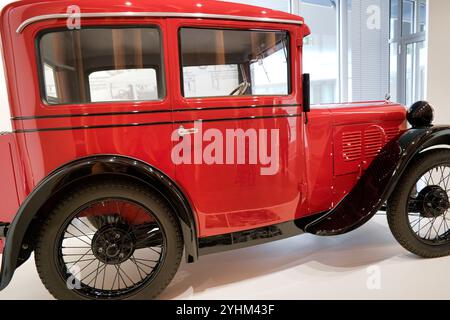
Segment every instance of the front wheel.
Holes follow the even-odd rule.
[[[427,258],[435,258],[450,255],[450,216],[449,212],[450,204],[449,196],[450,188],[450,150],[439,150],[428,152],[418,157],[411,166],[407,169],[388,203],[387,214],[389,226],[394,236],[403,247],[416,255]]]
[[[126,182],[112,181],[89,185],[73,192],[59,202],[44,223],[35,253],[36,265],[43,283],[56,299],[152,299],[164,290],[174,276],[179,266],[183,250],[183,242],[177,219],[170,207],[153,192],[144,187]]]

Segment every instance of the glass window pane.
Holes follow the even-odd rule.
[[[399,4],[398,0],[391,0],[390,17],[390,38],[393,39],[397,36],[398,36],[398,23],[399,15],[398,4]]]
[[[91,101],[94,102],[119,101],[129,101],[158,100],[157,78],[156,69],[124,69],[122,70],[112,70],[95,72],[89,75],[89,82]]]
[[[419,17],[418,32],[425,32],[426,30],[427,9],[425,3],[420,3],[419,6]]]
[[[53,68],[47,64],[44,64],[44,75],[46,80],[45,84],[45,88],[47,95],[48,99],[57,99],[56,85],[55,78],[55,72],[54,68]]]
[[[347,52],[347,79],[343,79],[343,81],[347,81],[347,94],[345,102],[353,102],[353,56],[354,58],[353,51],[353,41],[352,36],[353,30],[351,27],[353,22],[352,17],[352,12],[353,8],[352,3],[353,0],[347,0],[347,25],[343,27],[347,29],[347,47],[348,45]]]
[[[417,43],[418,65],[416,70],[417,74],[417,78],[416,97],[416,101],[420,100],[424,100],[426,97],[426,92],[427,84],[426,85],[427,68],[428,58],[427,43],[424,41]]]
[[[413,34],[415,25],[414,26],[415,18],[415,2],[412,0],[403,0],[403,13],[402,28],[403,28],[402,32],[403,36]]]
[[[286,50],[277,50],[275,53],[264,58],[259,59],[251,64],[252,92],[257,95],[273,95],[281,93],[283,94],[287,94],[287,86],[288,72],[286,54]]]
[[[180,32],[181,49],[184,96],[189,98],[200,97],[241,96],[256,95],[285,95],[289,94],[288,37],[288,32],[263,31],[226,30],[187,28],[182,28]]]
[[[311,73],[311,102],[315,104],[320,103],[327,103],[338,102],[338,90],[339,68],[337,36],[337,11],[334,2],[329,0],[306,0],[301,2],[301,12],[313,32],[309,37],[305,38],[303,52],[303,63],[304,73]]]
[[[421,42],[413,43],[406,45],[407,50],[406,57],[406,103],[408,106],[417,101],[425,98],[426,83],[425,82],[426,77],[427,55],[426,45],[425,40]]]
[[[239,76],[238,67],[235,63],[234,65],[219,65],[183,67],[184,85],[184,91],[185,97],[204,97],[225,96],[230,94],[233,90],[239,86]]]
[[[49,104],[74,104],[115,101],[159,100],[165,96],[162,53],[160,31],[155,28],[93,28],[71,31],[59,31],[47,33],[42,36],[39,46],[45,93],[45,98]],[[107,87],[110,93],[105,93]]]
[[[390,92],[391,100],[393,101],[397,101],[398,99],[397,89],[398,87],[398,44],[393,42],[390,46]]]
[[[414,82],[414,69],[415,53],[416,43],[413,43],[406,46],[406,78],[406,104],[409,106],[413,103],[414,97],[413,98]]]

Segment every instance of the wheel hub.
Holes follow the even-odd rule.
[[[98,259],[102,262],[109,265],[117,265],[122,263],[129,259],[133,254],[135,250],[135,242],[129,230],[128,226],[123,225],[105,225],[97,231],[92,240],[92,249],[95,256]]]
[[[421,190],[417,198],[419,201],[419,211],[422,217],[431,218],[436,218],[442,215],[449,209],[450,205],[449,197],[447,193],[444,189],[439,186],[428,186]]]

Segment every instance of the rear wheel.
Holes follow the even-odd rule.
[[[87,186],[70,194],[58,204],[45,222],[35,252],[36,265],[40,276],[47,289],[58,299],[152,299],[164,290],[174,276],[180,264],[183,248],[183,243],[179,226],[176,217],[172,211],[154,192],[138,185],[121,182],[105,182]]]
[[[407,170],[399,183],[395,192],[389,201],[387,215],[390,228],[394,236],[403,247],[415,254],[427,258],[432,258],[450,255],[450,216],[449,212],[450,204],[449,196],[450,192],[450,151],[446,150],[428,152],[420,156]]]

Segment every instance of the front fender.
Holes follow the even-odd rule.
[[[388,200],[408,166],[416,155],[429,148],[440,145],[450,145],[450,127],[436,126],[424,128],[410,129],[387,144],[375,159],[353,189],[335,208],[328,212],[313,217],[301,226],[306,232],[318,235],[327,236],[345,234],[361,226],[371,219],[380,209],[383,204]]]
[[[186,257],[190,263],[198,258],[198,241],[195,217],[188,200],[174,182],[162,172],[145,163],[135,159],[112,155],[100,155],[92,157],[80,159],[65,165],[54,171],[35,188],[22,205],[8,229],[2,260],[0,290],[4,289],[10,282],[16,268],[28,259],[32,250],[29,244],[25,242],[27,233],[33,225],[33,221],[39,211],[54,194],[71,183],[80,179],[97,175],[113,174],[136,179],[153,187],[173,206],[178,216],[183,234],[186,251]]]

